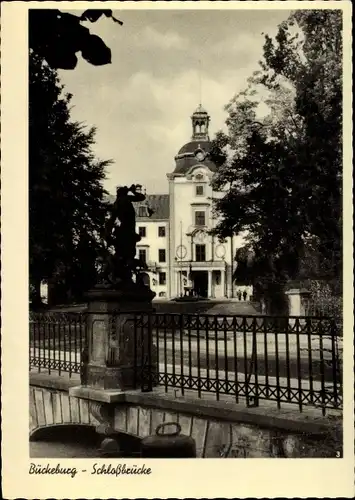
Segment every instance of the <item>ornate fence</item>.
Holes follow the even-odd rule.
[[[29,349],[30,369],[37,368],[39,372],[44,371],[50,372],[56,370],[59,375],[63,372],[67,372],[71,378],[73,373],[81,373],[84,362],[83,354],[84,355],[87,342],[85,314],[71,313],[31,313],[29,324]]]
[[[342,408],[342,339],[338,332],[336,323],[328,318],[297,318],[258,316],[228,317],[223,316],[154,314],[152,319],[145,315],[137,316],[137,327],[147,329],[149,319],[152,326],[153,345],[159,346],[156,351],[158,371],[157,382],[166,388],[179,388],[182,394],[188,390],[196,391],[201,398],[203,392],[214,393],[217,400],[227,395],[233,397],[237,403],[244,399],[248,406],[257,406],[261,399],[275,401],[280,409],[281,403],[290,403],[297,404],[300,411],[307,405],[322,407],[324,413],[327,408]]]
[[[182,314],[154,314],[130,314],[136,338],[146,337],[150,339],[148,352],[144,353],[145,362],[137,358],[134,365],[140,372],[137,377],[137,388],[163,386],[166,391],[173,389],[180,391],[182,395],[191,391],[200,397],[205,393],[218,399],[232,399],[236,402],[244,402],[249,406],[257,406],[260,400],[275,401],[279,409],[283,403],[296,404],[301,412],[305,406],[321,407],[324,415],[327,408],[342,409],[342,337],[338,324],[334,319],[322,317],[222,316]],[[86,361],[80,356],[86,346],[85,314],[32,315],[30,322],[30,364],[32,368],[63,371],[79,374]]]

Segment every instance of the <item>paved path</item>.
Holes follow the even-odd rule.
[[[297,358],[297,352],[299,351],[301,358],[308,358],[310,349],[312,352],[312,359],[320,359],[320,349],[322,349],[324,359],[331,359],[332,351],[332,340],[328,337],[324,337],[321,342],[318,336],[312,335],[309,339],[307,335],[286,334],[265,334],[258,333],[256,336],[256,350],[259,357],[275,357],[277,352],[279,357],[286,358],[287,354],[292,358]],[[230,335],[226,334],[226,342],[224,338],[220,338],[216,341],[212,338],[202,338],[192,337],[189,339],[185,336],[173,339],[171,335],[164,337],[162,333],[159,336],[159,346],[160,350],[166,349],[180,351],[181,347],[184,353],[193,352],[208,353],[212,355],[217,354],[223,356],[231,356],[244,357],[245,352],[247,356],[251,356],[253,345],[253,337],[251,333],[247,333],[244,338],[242,334],[237,334],[235,339],[230,338]],[[43,351],[53,350],[52,345],[47,345],[46,349],[40,349]],[[65,349],[69,353],[71,353],[69,343]],[[156,344],[157,338],[155,334],[152,339]],[[297,336],[299,340],[299,349],[298,349]]]
[[[275,334],[258,334],[256,343],[257,365],[257,371],[259,375],[281,377],[299,379],[297,378],[307,379],[311,378],[321,381],[323,376],[325,381],[331,382],[334,376],[331,364],[333,346],[331,341],[328,337],[323,339],[322,351],[320,351],[319,337],[302,335],[298,336],[299,350],[296,335],[288,334],[288,340],[284,334],[278,334],[276,345]],[[216,342],[208,338],[184,338],[160,337],[159,344],[158,361],[174,365],[191,365],[196,367],[216,369],[233,372],[246,372],[255,371],[255,367],[250,367],[253,345],[252,334],[247,334],[244,339],[242,335],[226,342],[222,339]],[[80,352],[71,351],[68,346],[66,351],[58,349],[54,350],[48,345],[46,349],[31,347],[31,357],[40,357],[70,363],[80,363]],[[322,352],[324,362],[320,359]]]
[[[297,336],[299,340],[299,349],[301,357],[308,357],[309,348],[311,348],[313,358],[319,358],[321,346],[324,356],[330,358],[331,354],[332,344],[330,337],[324,337],[320,343],[319,336],[313,335],[309,337],[303,334],[298,335],[294,334],[276,334],[270,333],[266,334],[258,333],[256,336],[256,347],[258,355],[261,355],[271,357],[276,356],[276,348],[279,356],[286,357],[287,351],[292,358],[297,357],[298,346],[297,341]],[[193,337],[189,340],[186,336],[173,340],[171,336],[166,338],[160,333],[159,346],[164,347],[165,343],[171,350],[174,343],[175,348],[180,350],[181,344],[185,353],[190,350],[195,353],[199,347],[201,353],[206,353],[207,351],[212,354],[217,353],[223,355],[234,356],[235,350],[238,356],[243,357],[245,352],[247,356],[251,354],[253,346],[253,333],[246,333],[244,338],[242,333],[237,333],[234,340],[230,334],[226,333],[226,340],[220,337],[216,342],[214,338],[199,338]],[[155,341],[157,337],[153,337]]]

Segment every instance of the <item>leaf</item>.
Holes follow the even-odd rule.
[[[42,9],[38,10],[30,10],[29,17],[29,48],[39,55],[45,58],[47,62],[55,69],[74,69],[77,63],[77,59],[75,53],[81,51],[85,59],[90,63],[97,66],[111,63],[111,51],[100,38],[95,35],[91,35],[89,29],[81,25],[80,22],[87,20],[95,22],[103,15],[110,17],[116,22],[123,24],[122,22],[114,18],[111,10],[99,10],[91,9],[87,10],[80,16],[62,12],[58,10]]]
[[[86,45],[82,50],[82,55],[85,60],[92,64],[97,66],[102,65],[111,64],[111,51],[105,44],[99,36],[95,35],[91,35],[87,41]]]
[[[87,20],[91,22],[95,22],[106,12],[112,13],[112,11],[106,11],[95,9],[89,9],[84,11],[80,18],[82,21],[86,21]]]
[[[45,57],[49,65],[54,69],[62,69],[71,70],[76,68],[77,62],[77,58],[75,54],[76,53],[72,53],[63,51],[58,51],[54,52],[49,52]]]
[[[91,22],[95,22],[103,15],[110,18],[115,22],[120,23],[118,24],[123,25],[123,22],[115,18],[112,13],[112,10],[106,9],[107,10],[87,9],[81,16],[81,20],[85,21],[86,20],[90,21]]]

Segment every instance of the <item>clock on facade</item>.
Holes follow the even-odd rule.
[[[216,257],[221,258],[223,258],[225,256],[226,252],[225,246],[221,244],[218,244],[215,249],[215,253]]]
[[[202,161],[204,160],[206,155],[205,154],[202,150],[197,150],[195,154],[195,158],[196,156],[197,160]]]
[[[184,259],[186,257],[187,251],[186,247],[183,245],[179,245],[176,250],[176,254],[177,258],[182,259]]]

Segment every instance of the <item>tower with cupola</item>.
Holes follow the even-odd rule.
[[[169,184],[170,258],[169,279],[170,286],[169,293],[170,297],[182,296],[192,294],[205,298],[221,298],[230,296],[230,288],[228,284],[231,280],[229,275],[231,260],[231,242],[220,242],[211,232],[216,222],[213,216],[212,206],[214,198],[220,195],[212,191],[211,180],[217,169],[210,155],[211,145],[209,134],[210,115],[200,104],[191,116],[192,133],[191,140],[181,147],[175,157],[175,169],[167,175]]]

